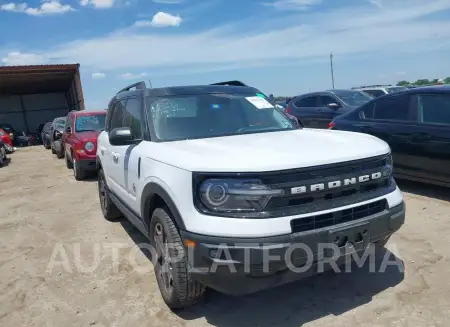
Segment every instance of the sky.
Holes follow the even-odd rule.
[[[331,88],[330,53],[333,53],[335,88],[342,88],[370,84],[391,84],[404,80],[444,78],[450,76],[450,0],[43,0],[0,0],[0,65],[70,64],[79,62],[86,109],[104,109],[117,90],[137,81],[150,81],[153,87],[177,85],[204,84],[228,80],[240,80],[259,89],[266,94],[289,96]]]

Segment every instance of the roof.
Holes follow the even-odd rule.
[[[189,86],[177,86],[157,88],[153,88],[139,89],[131,91],[121,92],[117,94],[112,100],[113,102],[115,98],[119,99],[125,96],[129,96],[131,92],[132,93],[140,93],[145,92],[146,95],[158,97],[159,96],[189,95],[203,94],[220,93],[226,94],[233,93],[260,93],[260,91],[255,88],[247,86],[240,86],[218,85],[191,85]]]
[[[67,92],[70,88],[74,79],[75,75],[79,75],[79,64],[68,64],[64,65],[41,65],[19,66],[0,66],[0,94],[33,94],[40,93],[63,92]]]
[[[424,91],[432,93],[439,93],[443,92],[445,93],[450,92],[450,84],[445,84],[447,85],[438,85],[417,87],[410,89],[408,89],[400,92],[404,93],[405,92],[411,94],[421,93]],[[397,93],[392,93],[395,94]]]

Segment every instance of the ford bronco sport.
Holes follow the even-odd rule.
[[[315,265],[325,258],[320,256],[319,245],[337,242],[338,250],[353,247],[356,253],[375,243],[382,247],[394,232],[404,223],[405,209],[402,195],[392,176],[392,161],[389,146],[383,141],[372,136],[347,132],[298,128],[258,90],[250,86],[218,85],[148,88],[141,81],[122,90],[110,100],[104,131],[99,135],[97,154],[99,196],[103,215],[108,220],[113,220],[123,215],[146,236],[155,250],[153,256],[156,279],[164,301],[171,309],[192,305],[207,287],[232,295],[241,295],[284,284],[314,273],[314,268],[300,274],[285,261],[288,252],[295,267],[303,267],[307,259],[304,252],[292,249],[292,245],[303,244],[313,251]],[[266,261],[269,250],[272,259]]]

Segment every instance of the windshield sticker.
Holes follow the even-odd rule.
[[[265,99],[266,98],[264,94],[260,93],[256,93],[257,96]]]
[[[218,104],[212,104],[211,107],[211,109],[215,110],[220,109],[220,105]]]
[[[264,98],[258,96],[254,96],[252,97],[246,97],[246,100],[250,102],[252,104],[257,108],[260,109],[269,109],[274,108],[272,104],[271,104]]]

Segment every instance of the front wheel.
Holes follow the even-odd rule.
[[[7,160],[6,150],[4,146],[1,146],[0,149],[0,167],[4,167],[2,166],[4,165],[6,160]]]
[[[51,147],[51,146],[50,142],[46,139],[44,139],[43,142],[45,149],[50,149]]]
[[[66,167],[69,169],[73,169],[73,165],[71,161],[68,159],[67,155],[64,156]]]
[[[158,286],[164,301],[170,308],[174,309],[187,307],[195,303],[203,294],[206,287],[191,279],[188,269],[188,262],[183,243],[176,227],[167,209],[157,208],[153,213],[150,225],[150,241],[153,247],[156,251],[156,258],[154,258],[154,268]]]
[[[73,167],[74,178],[79,181],[83,180],[86,176],[86,171],[82,169],[79,164],[75,157],[74,155],[72,163]]]

